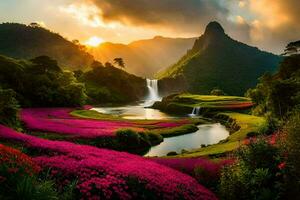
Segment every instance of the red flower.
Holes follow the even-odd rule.
[[[243,142],[244,145],[249,145],[250,144],[250,140],[249,139],[245,139]]]
[[[19,169],[17,168],[10,168],[9,167],[8,172],[12,174],[17,173]]]
[[[30,157],[16,149],[2,145],[1,143],[0,145],[0,165],[4,165],[8,167],[8,173],[16,173],[21,169],[23,169],[25,173],[31,174],[34,173],[38,173],[40,170],[40,168]]]
[[[283,162],[279,164],[278,167],[280,170],[284,169],[286,167],[286,163],[284,162]]]

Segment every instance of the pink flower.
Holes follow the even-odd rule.
[[[81,199],[139,199],[139,195],[144,195],[138,191],[150,193],[158,199],[178,199],[199,200],[203,199],[210,200],[216,200],[215,195],[201,185],[194,179],[186,174],[180,172],[142,157],[127,153],[93,147],[85,145],[80,145],[68,142],[58,141],[51,141],[20,133],[4,126],[0,125],[0,138],[13,142],[17,142],[28,147],[33,150],[35,150],[40,154],[33,159],[42,167],[46,170],[49,169],[58,171],[60,173],[50,173],[60,186],[62,188],[71,181],[78,180],[76,189],[81,195]],[[142,187],[142,190],[136,190],[136,187]]]

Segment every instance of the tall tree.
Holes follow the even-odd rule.
[[[114,64],[117,64],[119,67],[124,68],[125,68],[125,64],[123,59],[121,58],[115,58],[114,60]]]
[[[291,55],[300,54],[300,40],[294,42],[290,42],[286,47],[284,51],[283,55],[289,56]]]

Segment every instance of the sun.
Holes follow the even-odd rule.
[[[96,36],[94,36],[90,38],[84,43],[87,45],[92,47],[96,47],[100,45],[100,44],[104,42],[104,40],[103,39]]]

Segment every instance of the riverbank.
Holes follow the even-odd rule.
[[[186,93],[181,94],[175,94],[165,97],[159,102],[155,102],[152,108],[158,109],[165,112],[169,113],[178,114],[192,114],[193,108],[198,108],[199,112],[198,115],[201,114],[205,115],[207,113],[225,111],[243,111],[248,110],[254,105],[249,98],[234,96],[221,96],[201,95],[197,95]]]
[[[218,144],[211,145],[197,149],[177,155],[173,157],[199,157],[203,156],[216,157],[222,157],[236,149],[243,144],[244,140],[251,134],[260,134],[266,126],[266,122],[264,118],[250,115],[246,114],[229,112],[225,113],[220,113],[216,115],[216,119],[219,119],[231,132],[228,138],[219,142]]]
[[[251,135],[257,135],[262,132],[266,125],[266,122],[264,118],[247,114],[247,111],[254,105],[249,98],[233,96],[221,96],[199,95],[185,93],[183,94],[175,94],[163,98],[161,102],[156,102],[152,107],[168,113],[187,114],[191,114],[195,117],[202,116],[210,118],[214,121],[217,121],[225,125],[230,133],[229,137],[221,141],[217,144],[210,145],[190,151],[185,151],[181,154],[172,156],[175,157],[197,157],[201,156],[220,157],[234,150],[240,146],[244,139]]]

